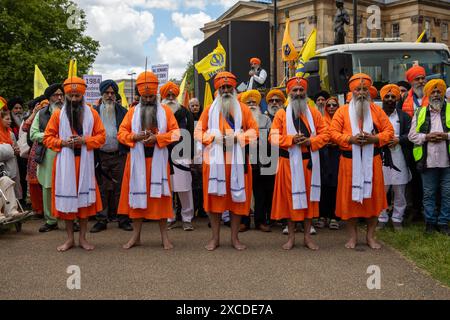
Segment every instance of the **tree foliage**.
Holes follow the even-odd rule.
[[[67,24],[68,19],[73,19],[74,12],[68,9],[76,4],[69,0],[0,0],[0,96],[8,98],[15,96],[21,96],[26,100],[33,98],[34,64],[38,65],[49,84],[64,81],[67,77],[69,60],[76,57],[78,68],[78,76],[85,74],[92,65],[98,52],[99,42],[84,34],[87,26],[85,14],[80,8],[79,12],[80,22],[78,28],[69,28]]]
[[[192,58],[188,63],[184,74],[183,75],[182,79],[186,74],[187,76],[186,85],[187,91],[188,89],[189,94],[193,94],[194,90],[194,64]]]

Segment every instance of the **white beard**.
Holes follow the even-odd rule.
[[[355,105],[356,113],[358,119],[364,119],[364,115],[367,115],[370,110],[370,101],[367,97],[367,99],[363,98],[365,99],[356,99]]]
[[[259,106],[255,107],[250,109],[252,113],[254,119],[258,122],[259,118],[261,114],[261,111]]]
[[[171,110],[174,114],[179,110],[181,106],[180,105],[175,99],[175,101],[171,100],[164,99],[162,102],[162,103],[168,105]]]
[[[438,112],[440,112],[442,108],[443,103],[443,99],[441,98],[439,99],[434,99],[430,101],[430,105],[432,109]]]
[[[416,95],[418,98],[422,98],[424,94],[423,89],[425,88],[422,86],[416,86],[418,87],[413,86],[413,91]]]
[[[231,109],[235,102],[237,102],[237,98],[235,93],[233,93],[232,92],[231,97],[226,97],[220,96],[219,98],[220,100],[219,101],[221,108],[222,115],[227,119],[229,117]]]
[[[268,113],[273,116],[277,113],[276,112],[280,109],[278,106],[271,106],[273,107],[268,107]]]
[[[306,98],[302,98],[304,99],[291,99],[290,103],[294,113],[295,117],[297,117],[300,115],[306,115],[307,105]]]
[[[115,103],[113,102],[104,102],[105,108],[105,116],[109,119],[113,119],[115,116]]]

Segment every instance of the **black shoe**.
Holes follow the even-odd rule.
[[[127,222],[119,223],[119,228],[125,231],[133,231],[133,228],[130,222],[129,221],[125,221]]]
[[[79,232],[80,230],[80,226],[78,222],[74,222],[73,225],[73,231],[75,232]]]
[[[430,223],[426,223],[425,235],[426,234],[430,235],[432,234],[437,230],[436,225]]]
[[[57,223],[52,225],[45,223],[44,225],[40,227],[39,232],[43,233],[51,231],[59,229],[58,228],[58,227]]]
[[[107,229],[107,223],[103,221],[99,221],[91,228],[90,233],[97,233]]]
[[[448,225],[439,225],[438,228],[439,228],[439,232],[445,235],[450,236],[450,231]]]

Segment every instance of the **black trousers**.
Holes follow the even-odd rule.
[[[337,187],[334,187],[322,185],[321,188],[321,196],[319,204],[319,207],[320,217],[332,219],[337,219],[335,215]]]
[[[197,212],[197,215],[204,215],[206,214],[203,207],[203,198],[202,171],[202,167],[201,165],[197,165],[191,170],[192,178],[193,202],[194,202],[194,212]]]
[[[254,206],[254,216],[255,228],[262,224],[266,224],[266,225],[270,223],[270,219],[272,204],[272,200],[274,189],[275,179],[275,175],[261,175],[259,170],[252,170],[252,175],[253,193],[255,205]],[[240,222],[250,227],[250,217],[243,217]]]

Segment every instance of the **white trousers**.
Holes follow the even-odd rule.
[[[194,214],[193,195],[191,190],[188,191],[184,192],[175,192],[177,193],[180,200],[181,206],[181,211],[182,221],[185,222],[191,222],[193,218]],[[174,217],[170,219],[167,220],[170,222],[172,222],[176,220],[175,214],[174,213]],[[176,210],[175,206],[174,205],[174,210]]]
[[[406,184],[402,185],[394,185],[390,186],[385,184],[385,190],[386,195],[390,187],[392,187],[393,193],[393,208],[392,221],[394,222],[401,223],[403,220],[403,216],[407,205],[406,198],[405,189],[406,191]],[[378,219],[380,222],[387,223],[389,220],[389,216],[387,210],[383,210]]]

